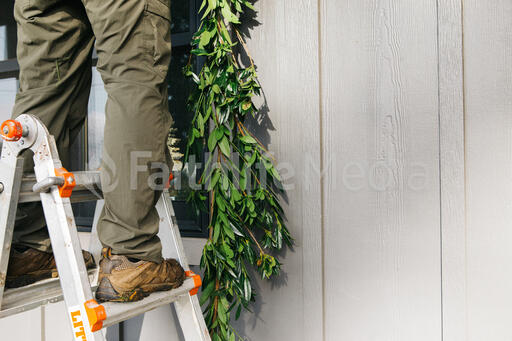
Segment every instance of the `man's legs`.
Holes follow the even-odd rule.
[[[104,246],[111,248],[113,254],[160,263],[162,259],[160,242],[157,236],[159,220],[155,205],[160,193],[151,188],[148,179],[161,169],[151,169],[151,163],[166,164],[166,142],[171,123],[171,117],[168,111],[166,75],[170,61],[170,17],[169,0],[82,0],[97,40],[96,45],[98,60],[97,68],[101,75],[108,94],[102,168],[102,184],[104,189],[105,207],[101,215],[98,227],[99,238]]]
[[[91,80],[91,55],[94,39],[91,28],[80,0],[53,0],[39,1],[15,0],[15,14],[18,30],[18,46],[17,55],[20,68],[20,89],[16,97],[13,118],[23,114],[32,114],[42,120],[56,140],[60,156],[66,168],[69,148],[81,128],[86,117]],[[42,210],[41,203],[19,205],[13,240],[14,245],[30,247],[45,252],[51,251],[51,246]],[[25,171],[33,172],[32,152],[25,152]]]

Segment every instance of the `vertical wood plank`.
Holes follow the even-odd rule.
[[[70,321],[68,318],[67,308],[64,302],[60,301],[61,302],[45,305],[44,318],[45,326],[44,324],[45,337],[47,341],[54,340],[72,340],[73,336],[73,332],[71,328]]]
[[[435,1],[357,0],[323,1],[322,80],[324,162],[326,169],[324,201],[325,205],[325,306],[326,340],[379,341],[411,340],[420,341],[441,340],[441,301],[438,104],[437,49],[437,14]]]
[[[249,29],[248,47],[257,67],[264,95],[260,100],[263,116],[259,118],[261,129],[252,123],[251,129],[255,129],[259,137],[275,155],[287,189],[287,198],[283,202],[290,230],[296,241],[293,251],[287,250],[280,255],[283,264],[281,276],[273,281],[258,281],[256,289],[259,294],[254,309],[255,314],[246,313],[237,325],[242,334],[250,340],[323,340],[322,329],[322,278],[320,170],[319,82],[318,75],[318,43],[317,0],[280,0],[276,1],[256,1],[255,5],[258,12],[254,20],[249,20],[250,25],[257,24]]]
[[[130,341],[130,339],[134,341],[166,341],[170,339],[177,341],[185,341],[176,314],[173,312],[174,308],[170,305],[165,305],[144,314],[144,316],[139,335],[139,337],[131,337],[127,335],[128,340],[120,340],[123,341]]]
[[[464,0],[464,40],[466,121],[467,235],[467,307],[468,341],[487,340],[499,341],[512,340],[512,325],[509,320],[512,315],[512,196],[512,1],[506,0],[484,1]]]
[[[438,0],[438,40],[439,62],[439,107],[440,129],[440,173],[441,195],[441,227],[442,249],[442,287],[443,341],[467,341],[466,326],[466,237],[465,212],[465,178],[464,137],[464,101],[463,78],[462,4],[461,0]]]
[[[0,319],[1,340],[33,341],[45,341],[42,334],[43,327],[41,324],[41,307],[25,312]]]

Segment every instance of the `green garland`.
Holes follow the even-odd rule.
[[[193,37],[191,56],[204,56],[205,62],[199,74],[192,73],[192,59],[183,72],[196,83],[188,101],[190,109],[194,114],[190,130],[185,161],[193,155],[200,156],[206,151],[206,162],[198,182],[202,189],[190,192],[188,200],[197,210],[204,209],[209,212],[209,238],[202,254],[201,267],[204,271],[203,287],[200,302],[204,309],[205,320],[214,341],[223,340],[232,341],[240,337],[231,325],[232,312],[237,320],[243,308],[248,308],[255,295],[249,272],[251,266],[256,267],[264,280],[280,273],[280,263],[271,253],[282,248],[283,244],[292,245],[293,240],[284,222],[283,211],[278,200],[280,177],[274,165],[273,157],[243,123],[248,114],[254,116],[257,110],[252,101],[253,96],[261,94],[255,68],[238,28],[240,24],[239,18],[244,9],[255,10],[249,0],[203,0],[200,11],[203,15],[200,27]],[[252,64],[248,67],[244,67],[238,63],[234,49],[239,42],[244,48]],[[233,43],[231,35],[238,40]]]

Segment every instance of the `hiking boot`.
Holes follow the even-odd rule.
[[[109,301],[116,302],[132,302],[140,300],[147,296],[153,292],[170,290],[181,286],[185,278],[185,271],[175,259],[168,259],[164,260],[159,264],[154,262],[141,260],[131,259],[125,256],[119,255],[113,255],[110,248],[104,248],[102,252],[104,258],[100,261],[99,280],[99,285],[96,294],[96,298],[101,302]]]
[[[31,248],[25,248],[13,247],[10,254],[6,282],[6,288],[15,288],[25,286],[47,278],[56,278],[58,275],[55,260],[53,253],[47,253]],[[91,254],[86,251],[82,251],[85,264],[87,269],[95,268],[95,263]]]

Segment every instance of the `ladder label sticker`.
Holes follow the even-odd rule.
[[[71,307],[69,310],[72,324],[74,339],[77,341],[87,341],[86,329],[85,328],[84,321],[82,316],[82,312],[80,306],[75,306],[77,307]]]

